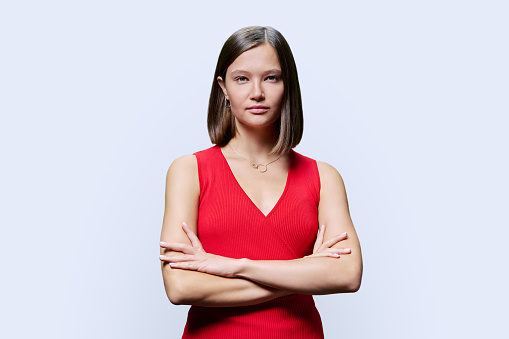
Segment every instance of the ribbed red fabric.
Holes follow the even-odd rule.
[[[196,153],[201,191],[198,222],[198,235],[205,250],[210,253],[235,258],[247,258],[255,260],[287,260],[301,258],[311,253],[318,229],[318,209],[320,182],[316,161],[292,151],[290,161],[290,167],[284,192],[275,206],[267,216],[263,214],[242,189],[233,174],[220,148],[216,146]],[[295,294],[252,306],[214,308],[193,306],[189,310],[187,322],[182,339],[214,339],[218,338],[261,339],[281,338],[304,339],[323,338],[322,324],[312,296]]]

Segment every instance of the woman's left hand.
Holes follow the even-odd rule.
[[[180,243],[167,243],[161,242],[160,247],[176,252],[180,252],[182,254],[173,254],[169,256],[161,255],[160,260],[165,262],[169,262],[170,267],[180,269],[196,271],[226,277],[233,277],[235,276],[238,259],[234,259],[212,254],[205,252],[199,239],[189,227],[183,222],[182,227],[192,245],[188,245]]]
[[[346,232],[338,235],[332,238],[325,242],[324,241],[325,225],[321,225],[317,238],[315,242],[312,254],[304,257],[326,257],[339,258],[341,254],[350,254],[352,251],[348,248],[337,248],[331,247],[339,242],[348,238],[348,236]]]

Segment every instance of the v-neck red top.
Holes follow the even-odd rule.
[[[248,258],[254,260],[288,260],[300,258],[311,254],[318,228],[318,210],[320,182],[316,161],[291,150],[290,166],[284,191],[273,209],[265,216],[242,189],[233,174],[220,148],[214,146],[208,149],[194,153],[197,158],[200,187],[200,197],[197,232],[205,251],[215,254],[233,258]],[[263,339],[277,338],[308,339],[323,338],[322,324],[312,296],[294,294],[252,306],[230,307],[209,307],[191,306],[182,338],[203,338],[209,339],[222,338]]]

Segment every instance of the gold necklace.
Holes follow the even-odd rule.
[[[273,163],[281,158],[282,154],[276,159],[266,164],[256,164],[252,162],[246,158],[242,156],[228,143],[228,146],[241,158],[249,162],[253,168],[257,170],[261,173],[265,173],[267,170],[267,166],[272,163]]]

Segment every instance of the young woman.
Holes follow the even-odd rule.
[[[322,324],[311,295],[356,292],[360,287],[362,272],[361,249],[349,212],[345,188],[340,174],[330,165],[310,159],[292,150],[300,142],[303,126],[302,106],[296,66],[290,49],[282,34],[270,27],[248,27],[235,32],[225,43],[220,54],[214,77],[208,110],[208,128],[213,147],[175,160],[167,171],[166,202],[161,239],[161,257],[163,277],[167,294],[172,304],[192,304],[182,338],[306,338],[323,338]]]

